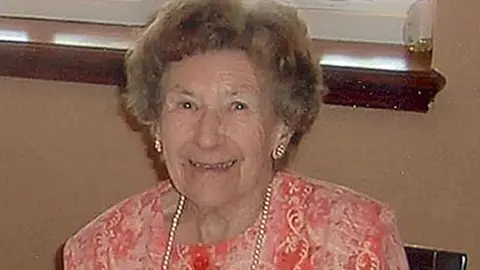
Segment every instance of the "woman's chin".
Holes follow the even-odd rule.
[[[225,203],[230,198],[234,197],[241,180],[240,170],[238,164],[235,164],[228,168],[212,168],[208,169],[191,166],[187,169],[185,174],[186,178],[182,183],[187,186],[183,189],[189,192],[185,195],[189,198],[199,203],[213,206],[219,203]]]

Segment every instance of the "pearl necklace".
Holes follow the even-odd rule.
[[[270,184],[267,189],[267,190],[263,204],[260,223],[259,228],[259,232],[256,241],[252,257],[252,262],[250,266],[250,270],[256,270],[259,262],[260,257],[260,253],[262,249],[263,243],[265,239],[265,232],[266,226],[272,193],[272,185]],[[177,227],[186,202],[186,197],[182,195],[179,200],[172,222],[169,232],[168,239],[164,255],[163,257],[162,270],[167,270],[168,268],[173,248],[173,244]]]

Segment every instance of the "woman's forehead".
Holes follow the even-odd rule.
[[[187,89],[191,91],[196,89],[189,88],[208,88],[217,86],[225,88],[224,90],[230,92],[257,91],[260,89],[259,84],[259,77],[254,66],[246,54],[240,51],[220,51],[188,57],[171,65],[169,72],[169,81],[170,87],[181,88]],[[228,89],[230,87],[235,89]]]

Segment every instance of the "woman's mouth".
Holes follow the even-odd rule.
[[[198,169],[205,170],[226,170],[232,167],[237,161],[238,160],[231,160],[223,162],[206,163],[197,161],[189,160],[190,165]]]

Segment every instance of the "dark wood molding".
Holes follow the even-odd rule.
[[[329,91],[324,97],[324,103],[331,104],[359,107],[376,108],[421,112],[427,112],[436,95],[444,86],[446,82],[445,78],[435,70],[421,71],[389,71],[369,69],[329,66],[324,66],[324,79]]]
[[[29,20],[25,19],[0,18],[0,29],[26,34],[28,38],[24,41],[0,37],[0,76],[5,76],[114,85],[124,85],[123,62],[125,46],[110,44],[120,41],[126,44],[133,39],[136,28],[106,25],[85,24],[69,22]],[[427,53],[416,54],[407,52],[402,46],[375,44],[349,43],[314,40],[315,50],[322,60],[323,73],[325,84],[329,91],[324,97],[324,102],[328,104],[421,112],[427,112],[430,104],[446,82],[444,77],[431,67],[431,55]],[[67,43],[52,38],[57,33],[65,33],[85,39],[91,39],[91,43],[87,45],[73,42]],[[340,64],[329,60],[333,56],[340,56],[349,60]],[[379,57],[393,64],[387,68],[378,63]]]
[[[123,67],[122,63],[124,51],[122,50],[88,48],[80,47],[62,46],[46,44],[26,43],[4,42],[0,42],[0,75],[5,76],[73,82],[90,83],[112,85],[124,84]]]

